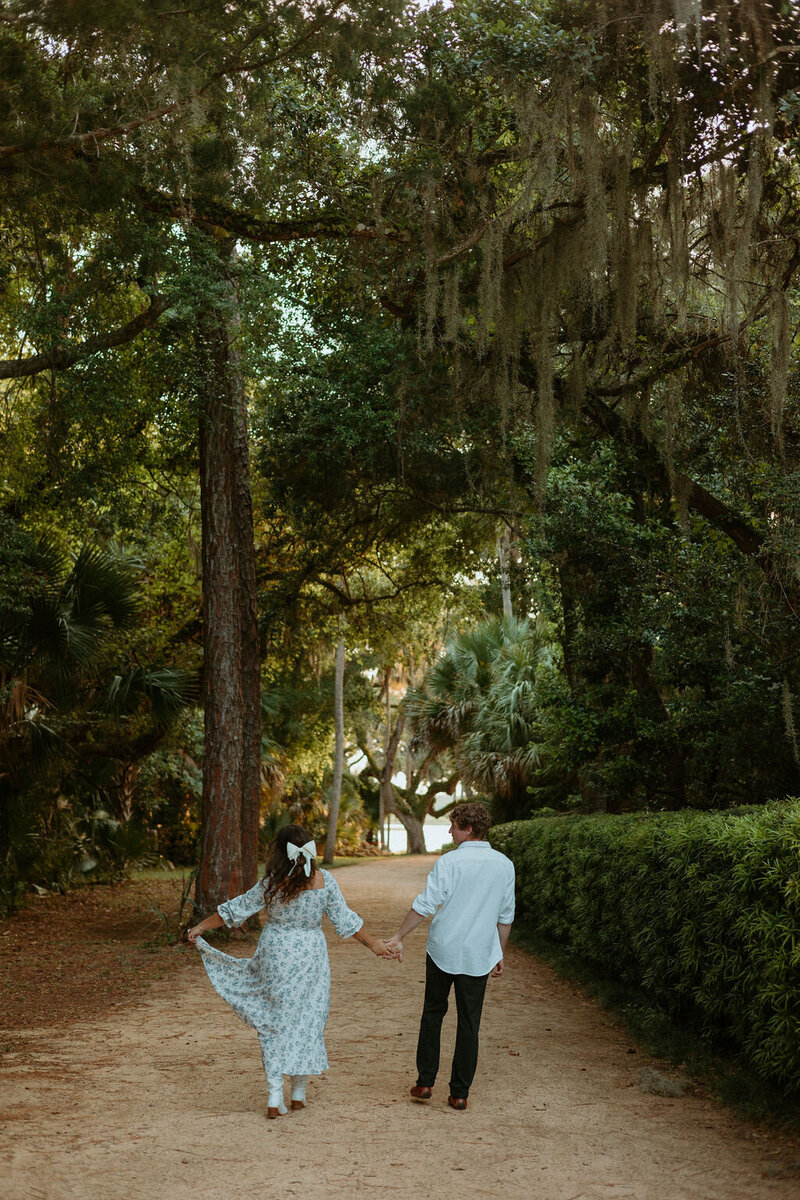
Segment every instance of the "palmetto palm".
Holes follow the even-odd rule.
[[[39,738],[44,749],[54,738],[46,721],[46,712],[60,706],[74,693],[112,627],[124,627],[134,620],[137,603],[134,565],[111,551],[86,546],[71,563],[55,543],[43,538],[27,555],[27,582],[22,593],[0,609],[0,771],[13,768],[8,756],[13,744]]]
[[[27,555],[27,582],[22,594],[0,607],[0,778],[14,773],[15,760],[24,746],[36,745],[43,753],[65,747],[52,719],[60,713],[90,708],[120,717],[141,706],[143,699],[156,726],[167,725],[192,697],[193,684],[186,672],[137,668],[111,678],[98,676],[97,667],[104,647],[112,631],[126,629],[135,622],[140,605],[141,564],[115,547],[86,546],[71,559],[54,543],[44,538]]]
[[[135,623],[140,609],[141,565],[115,548],[86,547],[70,559],[55,544],[44,539],[14,562],[22,583],[16,594],[4,591],[0,611],[0,901],[13,905],[23,879],[62,886],[77,872],[93,870],[102,859],[108,876],[113,878],[149,849],[149,834],[131,819],[137,763],[155,748],[167,728],[195,697],[194,680],[185,670],[150,670],[137,666],[115,675],[108,670],[109,638]]]
[[[464,778],[477,788],[496,798],[500,810],[507,816],[527,815],[530,805],[528,789],[534,781],[540,762],[536,746],[536,682],[539,671],[553,662],[553,645],[550,632],[545,622],[520,628],[515,639],[507,639],[494,660],[491,683],[468,731],[460,741],[457,754]]]
[[[506,619],[491,619],[452,639],[427,674],[423,689],[410,689],[406,701],[406,709],[416,744],[440,751],[454,748],[470,728],[475,715],[491,685],[493,665],[507,638],[519,637],[520,622]]]
[[[409,698],[408,707],[417,740],[440,752],[451,750],[463,782],[495,798],[502,815],[516,815],[529,809],[528,790],[540,765],[535,744],[536,709],[535,690],[537,673],[553,661],[553,637],[547,623],[495,618],[453,639],[428,675],[424,688]]]

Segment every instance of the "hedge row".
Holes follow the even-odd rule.
[[[518,917],[538,934],[566,948],[612,977],[642,989],[679,1021],[690,1025],[714,1042],[733,1044],[757,1073],[791,1092],[800,1091],[800,801],[792,800],[737,812],[542,818],[498,826],[490,832],[492,844],[513,859],[517,872]]]

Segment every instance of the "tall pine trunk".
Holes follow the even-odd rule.
[[[234,505],[239,565],[239,615],[241,630],[242,757],[241,763],[242,785],[241,851],[243,883],[247,889],[258,879],[258,848],[262,785],[261,749],[262,739],[261,688],[260,670],[261,652],[257,613],[257,587],[246,398],[236,341],[232,336],[229,340],[230,376],[235,385],[234,432],[235,492]],[[237,302],[231,321],[231,334],[239,339],[239,311]]]
[[[228,303],[204,314],[199,329],[199,347],[204,379],[199,438],[202,522],[205,735],[203,765],[202,842],[195,901],[203,912],[252,885],[257,878],[257,862],[261,744],[259,643],[256,613],[256,581],[245,396],[237,347],[239,328],[236,288],[225,270],[231,247],[220,247],[220,268],[225,274]]]
[[[379,805],[380,821],[387,823],[386,846],[389,847],[391,815],[397,814],[392,780],[404,721],[403,714],[399,715],[393,731],[391,727],[391,705],[389,689],[390,674],[387,670],[386,679],[386,724],[384,750],[384,759],[379,778]]]
[[[391,793],[391,784],[389,780],[385,785],[382,774],[379,789],[379,841],[381,850],[388,849],[389,841],[388,832],[385,827],[390,815],[386,805],[387,788]],[[387,668],[385,672],[384,684],[385,692],[385,723],[384,746],[384,760],[388,758],[391,735],[391,694],[390,690],[391,668]]]

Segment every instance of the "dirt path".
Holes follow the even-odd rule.
[[[482,1031],[481,1062],[466,1114],[445,1106],[454,1021],[448,1016],[443,1044],[443,1069],[430,1106],[409,1101],[424,965],[424,931],[408,939],[405,965],[377,961],[356,943],[329,937],[333,975],[332,1010],[326,1038],[331,1067],[327,1076],[310,1082],[307,1110],[266,1122],[264,1082],[255,1034],[239,1023],[209,986],[195,950],[175,950],[170,977],[150,983],[147,993],[90,1024],[34,1029],[3,1060],[0,1107],[0,1191],[5,1200],[228,1200],[392,1195],[414,1199],[456,1192],[468,1198],[503,1195],[514,1200],[585,1200],[625,1197],[640,1200],[797,1200],[799,1152],[795,1144],[751,1130],[702,1096],[667,1099],[641,1093],[636,1082],[644,1061],[597,1007],[526,954],[511,949],[506,976],[490,982]],[[432,860],[396,859],[365,864],[337,874],[343,891],[374,932],[391,933],[420,887]]]

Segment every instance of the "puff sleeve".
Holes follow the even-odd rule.
[[[338,935],[343,938],[351,937],[360,930],[364,922],[358,914],[349,908],[337,883],[328,872],[324,872],[326,881],[326,888],[325,911],[334,926]]]
[[[245,893],[224,902],[216,909],[228,928],[240,926],[249,918],[264,908],[264,891],[263,882],[259,881],[255,886]]]

